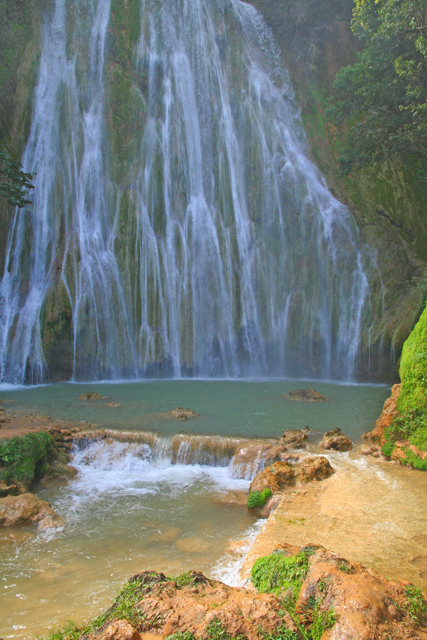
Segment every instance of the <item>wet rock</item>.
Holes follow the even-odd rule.
[[[322,480],[332,475],[333,470],[328,460],[322,456],[317,457],[308,457],[302,458],[298,464],[293,464],[283,461],[277,462],[267,467],[255,477],[250,486],[250,494],[254,491],[261,491],[268,486],[273,494],[281,491],[288,486],[298,483],[306,483],[315,480]]]
[[[180,589],[174,581],[155,582],[157,573],[153,577],[153,583],[146,586],[144,597],[137,606],[145,617],[147,630],[155,627],[164,637],[177,633],[192,632],[197,638],[208,637],[207,629],[211,623],[218,624],[233,638],[243,634],[248,640],[261,640],[279,628],[284,626],[296,632],[296,625],[286,611],[283,616],[281,601],[273,594],[258,594],[242,588],[232,588],[216,580],[209,580],[201,572],[191,571],[190,576],[190,583]]]
[[[11,419],[4,416],[5,415],[0,415],[0,427],[1,429],[1,425],[7,424],[11,423]]]
[[[142,637],[134,626],[126,620],[114,620],[105,624],[97,631],[87,636],[87,640],[141,640]]]
[[[238,476],[243,478],[252,477],[263,468],[268,465],[281,460],[286,453],[287,449],[286,445],[282,444],[275,445],[269,444],[250,444],[237,451],[232,461],[232,466]]]
[[[382,412],[376,423],[375,428],[371,431],[364,433],[362,437],[367,440],[371,440],[376,443],[377,441],[381,446],[385,443],[385,439],[383,436],[384,431],[391,423],[398,414],[397,409],[397,402],[401,388],[401,384],[395,384],[392,388],[391,395],[384,403]]]
[[[117,402],[109,402],[104,406],[109,407],[117,408],[122,407],[122,404],[121,404]]]
[[[42,528],[50,528],[63,526],[64,522],[62,518],[53,510],[49,503],[42,500],[33,494],[29,493],[25,493],[17,496],[10,495],[0,499],[0,527],[15,526],[26,523],[37,524]]]
[[[4,481],[0,481],[0,499],[9,495],[14,496],[20,495],[27,492],[26,488],[24,488],[18,481],[8,486]]]
[[[310,388],[302,389],[294,390],[282,395],[281,397],[291,400],[301,402],[321,402],[326,400],[326,397],[325,397],[316,391]]]
[[[185,420],[192,417],[198,416],[201,415],[197,413],[190,409],[185,409],[181,407],[178,407],[168,412],[168,415],[174,418],[179,419]]]
[[[373,444],[369,445],[365,445],[361,446],[360,450],[360,454],[366,456],[373,456],[378,453],[380,456],[380,449],[377,445]]]
[[[193,537],[180,538],[182,539],[177,541],[176,546],[178,549],[187,553],[204,553],[212,547],[212,543],[208,541],[201,538]]]
[[[310,431],[308,427],[303,428],[305,429],[295,430],[286,430],[283,434],[281,441],[282,445],[286,447],[297,448],[302,448],[306,447],[306,442],[308,439],[308,432]]]
[[[334,428],[334,429],[325,433],[321,442],[320,443],[320,447],[326,450],[335,450],[343,452],[351,450],[353,446],[352,441],[346,436],[342,432],[340,428]]]
[[[238,507],[245,507],[248,499],[248,495],[247,492],[239,491],[235,490],[231,490],[226,493],[221,495],[214,498],[214,502],[223,506]]]
[[[88,393],[84,393],[81,397],[80,395],[79,400],[89,401],[96,400],[100,400],[103,398],[102,397],[99,393],[93,392],[86,392]]]

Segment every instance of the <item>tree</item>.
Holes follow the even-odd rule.
[[[30,190],[34,188],[31,182],[33,178],[32,174],[22,171],[22,166],[15,155],[7,144],[0,142],[0,196],[5,197],[9,204],[21,208],[32,202],[27,199]]]
[[[352,30],[364,42],[364,49],[357,63],[343,68],[337,73],[331,107],[327,111],[327,116],[335,125],[347,118],[350,125],[350,132],[340,159],[341,172],[345,174],[356,168],[398,157],[403,162],[411,165],[427,188],[427,0],[356,0],[353,11]]]

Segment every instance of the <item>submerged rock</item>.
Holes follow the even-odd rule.
[[[318,402],[325,401],[326,397],[322,395],[318,392],[310,388],[302,389],[294,390],[282,395],[281,397],[287,399],[300,402]]]
[[[81,397],[80,395],[79,400],[89,401],[96,400],[100,400],[103,398],[102,397],[99,393],[95,392],[86,392],[88,393],[84,393]]]
[[[185,409],[181,407],[178,407],[168,412],[168,415],[172,417],[177,419],[181,419],[185,420],[192,417],[198,416],[201,414],[199,414],[194,411],[190,409]]]
[[[250,494],[254,491],[261,491],[267,487],[271,490],[274,495],[288,486],[298,483],[306,483],[315,480],[322,480],[328,478],[334,471],[326,457],[321,456],[316,457],[306,457],[301,459],[299,463],[293,464],[283,461],[277,462],[267,467],[255,477],[250,486]]]
[[[33,524],[37,524],[42,528],[51,528],[63,526],[64,522],[62,518],[53,510],[50,504],[42,500],[33,494],[29,493],[25,493],[17,496],[10,495],[0,499],[0,527],[15,526],[28,523]]]
[[[104,406],[109,407],[113,407],[117,408],[122,407],[122,404],[117,402],[109,402]]]
[[[325,432],[322,440],[319,446],[326,450],[331,450],[331,449],[343,452],[351,450],[353,446],[352,441],[346,436],[342,433],[341,429],[337,427],[330,431]]]

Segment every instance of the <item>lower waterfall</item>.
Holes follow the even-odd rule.
[[[242,0],[132,0],[125,11],[117,0],[55,0],[54,10],[45,23],[31,130],[22,163],[34,176],[33,204],[16,212],[10,228],[4,274],[0,286],[0,381],[16,383],[69,379],[119,379],[161,375],[171,377],[305,376],[351,380],[354,376],[362,338],[371,323],[368,276],[357,228],[348,210],[331,195],[321,175],[308,158],[306,142],[289,81],[272,38],[258,11]]]

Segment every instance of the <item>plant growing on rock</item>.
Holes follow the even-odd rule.
[[[252,509],[258,507],[263,507],[267,499],[272,496],[272,492],[270,488],[266,487],[262,492],[256,490],[251,493],[248,499],[247,504],[247,509]]]
[[[53,443],[52,436],[44,431],[37,433],[29,433],[23,436],[4,441],[0,443],[0,479],[10,483],[18,481],[24,484],[30,484],[37,475],[42,475],[47,472],[49,468],[48,459],[48,454],[53,447]]]

